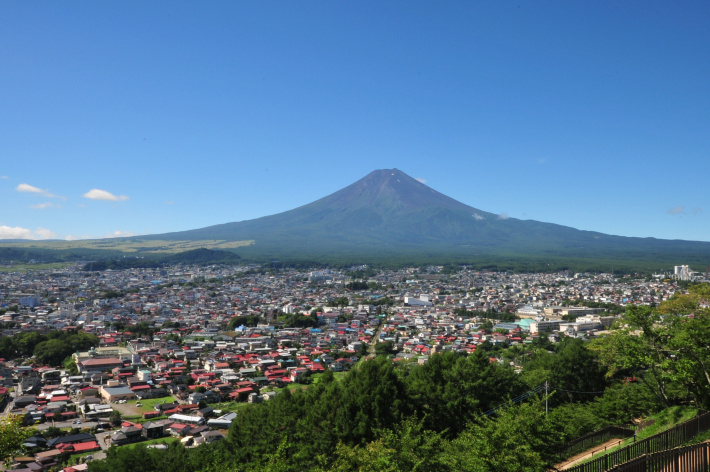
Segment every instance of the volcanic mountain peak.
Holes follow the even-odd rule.
[[[436,191],[397,169],[375,170],[356,182],[319,200],[285,212],[250,220],[223,224],[182,232],[142,237],[143,240],[220,241],[250,243],[239,247],[240,254],[259,254],[263,257],[287,257],[316,258],[325,254],[370,257],[374,254],[438,254],[465,257],[480,254],[571,255],[578,257],[607,257],[611,254],[628,258],[632,252],[648,258],[648,254],[660,255],[674,250],[676,254],[710,254],[710,243],[678,242],[613,236],[542,222],[503,217],[474,208]]]
[[[439,208],[443,209],[473,211],[480,217],[485,213],[455,200],[432,189],[418,180],[395,168],[376,170],[349,186],[302,208],[308,207],[312,205],[322,206],[326,205],[331,208],[366,209],[379,213],[406,212],[415,211],[427,208]]]

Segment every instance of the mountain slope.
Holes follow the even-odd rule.
[[[439,254],[512,253],[518,254],[593,257],[601,253],[627,255],[642,254],[646,256],[671,252],[681,255],[710,256],[710,243],[621,237],[530,220],[507,218],[466,205],[436,191],[396,169],[376,170],[349,186],[309,204],[278,214],[246,221],[222,224],[194,230],[140,237],[140,239],[254,241],[254,246],[239,249],[240,254],[268,254],[281,257],[295,254],[316,256],[326,253],[368,254],[374,252],[394,254],[422,251]]]

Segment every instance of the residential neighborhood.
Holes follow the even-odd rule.
[[[61,366],[42,363],[37,356],[22,356],[3,345],[0,374],[3,415],[16,415],[25,427],[38,431],[24,442],[25,456],[15,458],[17,470],[50,470],[77,458],[63,471],[83,470],[80,461],[100,458],[106,449],[138,442],[179,441],[188,448],[224,439],[240,409],[249,404],[269,401],[284,390],[304,388],[328,370],[335,374],[349,371],[369,357],[385,353],[395,362],[426,363],[429,356],[448,351],[471,353],[484,348],[493,362],[508,363],[517,370],[520,359],[503,355],[507,347],[528,345],[542,340],[554,343],[564,336],[588,339],[609,328],[625,305],[657,305],[683,288],[673,277],[599,274],[522,274],[469,270],[449,271],[443,266],[378,271],[366,266],[316,270],[276,269],[259,266],[179,266],[170,268],[93,271],[79,265],[59,270],[0,273],[0,318],[3,341],[29,334],[80,333],[95,336],[93,346],[70,353]]]

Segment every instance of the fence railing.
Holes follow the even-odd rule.
[[[608,472],[705,472],[709,470],[710,464],[710,442],[707,441],[699,444],[675,448],[667,451],[658,452],[650,454],[645,454],[629,462],[615,466]]]
[[[710,413],[704,411],[702,414],[688,421],[650,437],[635,442],[617,450],[599,457],[588,462],[567,468],[566,472],[605,472],[620,464],[627,463],[641,456],[668,450],[681,445],[700,433],[710,429]]]
[[[635,432],[633,430],[616,426],[608,426],[573,440],[561,446],[558,453],[560,459],[567,459],[572,457],[593,447],[615,438],[626,438],[634,436]]]

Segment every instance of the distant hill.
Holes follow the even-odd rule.
[[[181,264],[190,265],[231,264],[238,264],[242,261],[240,256],[232,252],[199,248],[165,256],[158,254],[151,254],[141,257],[124,257],[112,259],[105,259],[97,261],[92,261],[84,265],[83,270],[90,271],[103,271],[108,269],[117,270],[132,268],[154,268],[169,265],[177,265]]]
[[[232,252],[217,250],[213,250],[205,248],[199,248],[193,250],[185,251],[162,258],[161,262],[171,265],[178,264],[196,265],[205,264],[237,264],[242,261],[240,256]]]
[[[687,264],[701,271],[710,263],[710,243],[702,242],[616,236],[549,223],[505,217],[461,203],[427,186],[397,169],[375,170],[356,182],[326,197],[286,212],[245,221],[228,223],[185,231],[137,237],[65,242],[59,241],[40,241],[0,244],[0,262],[33,259],[46,261],[100,260],[135,257],[157,260],[166,263],[220,263],[234,263],[238,260],[224,254],[237,254],[245,260],[259,262],[276,261],[306,265],[321,263],[344,265],[354,263],[381,264],[464,263],[479,267],[536,271],[570,267],[578,271],[588,270],[621,271],[669,269],[672,265]],[[207,250],[220,250],[209,254]]]
[[[238,252],[246,256],[315,258],[335,254],[357,256],[385,255],[389,257],[422,254],[437,256],[472,257],[478,255],[553,257],[647,259],[682,260],[697,264],[710,262],[710,243],[615,236],[537,221],[509,218],[466,205],[434,190],[397,169],[375,170],[353,184],[314,202],[286,212],[246,221],[222,224],[193,230],[140,237],[145,240],[196,240],[255,241],[251,246],[239,248]]]

